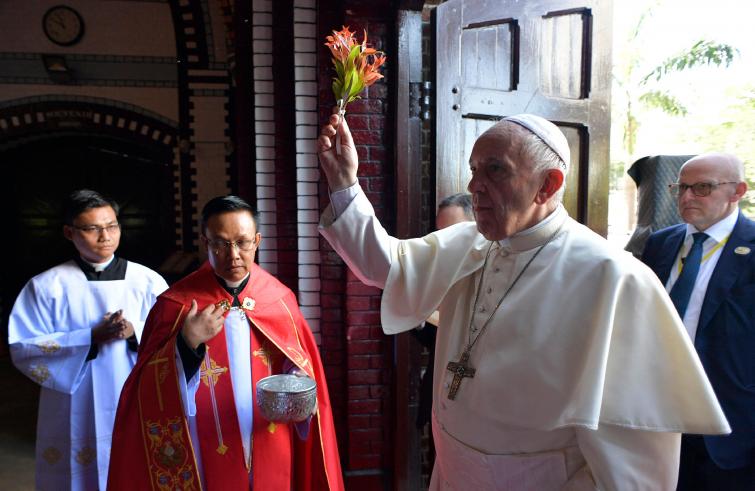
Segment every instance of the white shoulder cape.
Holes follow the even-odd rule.
[[[416,327],[439,306],[441,317],[436,352],[434,403],[442,402],[448,409],[449,434],[469,434],[470,425],[494,434],[496,426],[548,430],[569,426],[596,428],[602,423],[645,430],[722,435],[731,431],[680,320],[662,285],[647,267],[567,216],[561,207],[560,233],[539,255],[496,314],[483,339],[474,348],[470,362],[478,370],[474,379],[464,379],[457,400],[448,402],[443,379],[451,375],[444,364],[457,360],[465,343],[477,281],[489,243],[477,231],[474,223],[460,224],[417,239],[399,240],[389,236],[380,224],[362,191],[335,222],[329,208],[322,214],[320,231],[363,283],[384,288],[381,310],[382,329],[390,335]],[[512,250],[513,257],[530,257],[535,250]],[[516,271],[526,262],[517,260]]]

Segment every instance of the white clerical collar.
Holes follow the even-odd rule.
[[[739,211],[738,206],[727,216],[703,231],[705,233],[712,238],[718,243],[727,238],[731,233],[737,222]],[[685,241],[690,240],[691,235],[700,231],[691,224],[687,224],[686,228]]]
[[[249,273],[246,274],[244,278],[236,282],[230,282],[224,279],[225,280],[223,280],[228,288],[237,288],[249,277]]]
[[[114,255],[104,262],[100,263],[93,263],[88,261],[82,257],[81,260],[88,264],[93,268],[95,272],[100,272],[104,270],[111,264],[115,257]]]
[[[517,233],[509,237],[496,242],[500,248],[514,252],[519,252],[532,249],[546,243],[563,224],[568,215],[563,205],[559,203],[555,210],[542,220],[531,227]]]

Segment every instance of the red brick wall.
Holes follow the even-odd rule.
[[[392,405],[390,388],[392,379],[392,338],[383,335],[380,323],[380,291],[359,282],[325,241],[321,240],[322,266],[322,349],[335,416],[347,488],[364,490],[390,488],[391,478],[387,470],[392,467]],[[390,128],[389,85],[384,82],[370,87],[361,100],[353,102],[347,107],[347,120],[353,133],[360,161],[359,179],[378,216],[389,231],[393,228],[394,207],[393,184],[393,152]],[[347,25],[361,37],[363,28],[367,30],[370,44],[379,49],[386,49],[393,36],[393,9],[374,1],[345,0],[335,8],[328,2],[320,2],[319,21],[321,39],[332,30]],[[335,102],[331,88],[332,69],[328,50],[324,46],[318,55],[321,121],[326,120]],[[321,197],[323,207],[328,203],[326,182],[322,176]],[[384,75],[390,80],[390,53]]]

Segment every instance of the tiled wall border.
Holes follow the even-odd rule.
[[[298,251],[299,301],[302,311],[318,341],[320,337],[321,306],[320,301],[321,284],[320,273],[320,250],[318,229],[319,215],[319,170],[315,146],[318,133],[317,60],[316,51],[318,44],[316,39],[317,25],[317,9],[316,0],[294,0],[294,31],[295,91],[297,216]]]

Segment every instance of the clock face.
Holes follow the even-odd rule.
[[[84,34],[84,23],[82,17],[73,9],[67,6],[59,5],[51,8],[46,12],[43,18],[43,29],[46,35],[52,42],[62,46],[70,46],[78,42]]]

